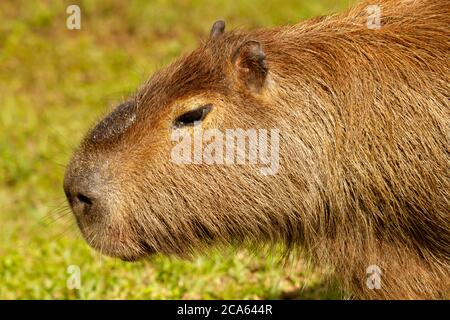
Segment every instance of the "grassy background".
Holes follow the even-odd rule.
[[[340,292],[325,285],[320,275],[302,263],[287,266],[280,263],[277,257],[245,251],[213,253],[190,261],[184,261],[158,256],[151,260],[132,264],[101,256],[89,248],[79,235],[72,216],[63,209],[65,204],[62,188],[64,165],[83,134],[93,122],[132,92],[155,70],[167,64],[178,55],[193,49],[217,18],[225,18],[229,29],[236,27],[248,28],[294,23],[311,16],[338,11],[348,6],[348,0],[279,0],[201,1],[197,0],[107,1],[81,1],[82,29],[66,30],[66,6],[78,1],[4,1],[0,1],[0,299],[58,299],[75,298],[90,299],[143,298],[295,298],[318,299],[343,297]],[[68,265],[78,265],[81,270],[81,290],[69,290],[66,285]]]

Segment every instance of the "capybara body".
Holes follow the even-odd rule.
[[[128,101],[118,107],[91,130],[75,154],[67,169],[64,187],[82,233],[93,247],[105,254],[132,261],[155,253],[184,256],[203,251],[212,245],[236,244],[283,244],[287,251],[305,250],[317,265],[331,267],[344,289],[357,298],[447,298],[450,292],[450,174],[449,166],[450,94],[450,6],[447,0],[385,1],[369,3],[381,7],[381,28],[367,28],[367,4],[362,4],[341,15],[317,18],[291,26],[245,32],[225,32],[222,21],[214,24],[209,37],[199,48],[158,72]],[[190,134],[196,128],[221,130],[262,128],[279,130],[279,168],[275,174],[263,175],[255,164],[232,165],[200,162],[189,164],[175,163],[171,157],[175,143],[171,136],[176,129]],[[379,268],[381,284],[375,288],[367,283],[372,268]]]

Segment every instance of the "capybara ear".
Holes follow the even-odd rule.
[[[223,34],[225,30],[225,22],[222,20],[217,20],[213,25],[210,32],[210,38],[216,38]]]
[[[268,70],[265,59],[265,55],[261,45],[258,41],[250,40],[243,43],[235,52],[232,57],[232,62],[236,69],[239,80],[241,81],[251,89],[259,92],[263,88],[267,75]]]

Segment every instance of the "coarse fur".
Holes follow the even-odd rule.
[[[302,247],[318,266],[330,266],[346,290],[358,298],[448,298],[450,291],[450,150],[449,146],[450,112],[450,5],[448,1],[432,0],[371,0],[370,5],[379,4],[381,9],[381,29],[367,28],[367,3],[361,4],[343,14],[317,18],[294,25],[248,32],[224,32],[220,24],[199,48],[152,76],[129,102],[119,107],[91,131],[75,154],[66,172],[65,188],[83,234],[91,245],[105,254],[133,260],[158,252],[169,255],[188,256],[195,252],[203,252],[211,246],[233,243],[282,244],[290,251]],[[280,169],[276,175],[263,176],[251,165],[178,165],[170,161],[173,118],[207,103],[215,106],[201,124],[202,129],[215,128],[280,128]],[[373,264],[383,271],[381,289],[370,290],[366,285],[366,269]],[[92,203],[87,214],[85,206],[77,208],[73,198],[82,188],[91,190]]]

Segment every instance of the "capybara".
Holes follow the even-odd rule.
[[[448,0],[374,1],[356,6],[343,14],[315,18],[295,25],[250,31],[226,31],[223,20],[214,24],[207,40],[197,49],[156,73],[131,97],[93,127],[73,156],[65,174],[64,189],[82,233],[90,245],[104,254],[132,261],[158,253],[185,257],[230,244],[285,247],[286,253],[302,250],[317,265],[331,269],[345,291],[355,298],[448,298],[450,290],[450,102],[450,6]],[[185,162],[174,159],[174,149],[188,136],[196,132],[245,132],[244,142],[252,140],[250,132],[279,132],[278,140],[271,140],[271,146],[277,144],[279,167],[263,175],[260,163],[248,161],[234,163],[220,160],[222,146],[218,143],[209,158]],[[371,28],[369,5],[377,5],[380,25]],[[174,139],[174,132],[185,134]]]

